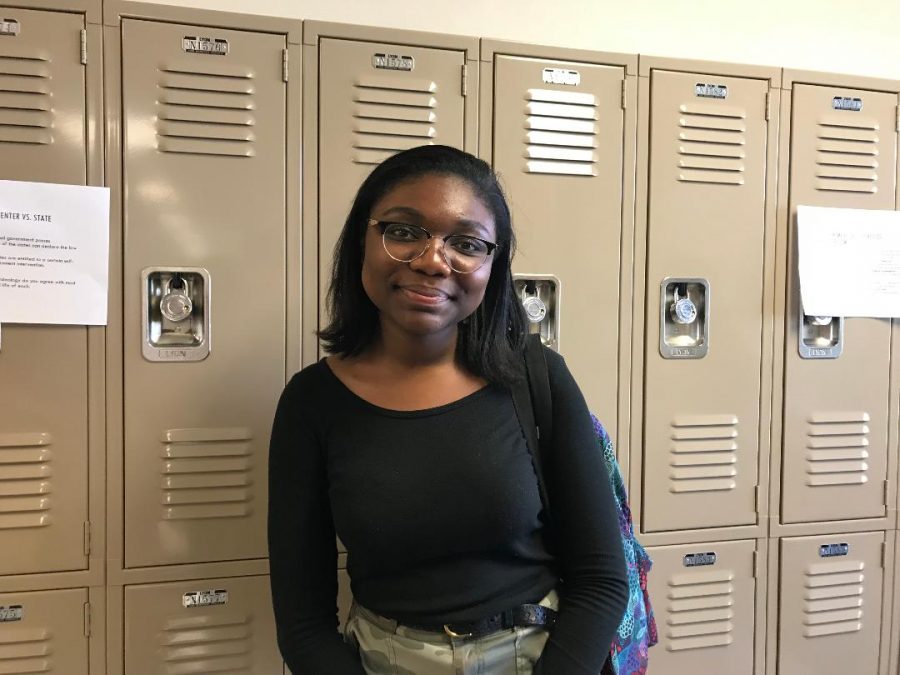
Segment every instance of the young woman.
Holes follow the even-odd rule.
[[[280,650],[293,674],[486,674],[598,675],[625,607],[627,588],[622,547],[608,478],[582,395],[560,356],[546,350],[553,396],[554,450],[545,476],[553,510],[552,532],[547,532],[535,470],[509,387],[523,372],[524,315],[514,293],[510,265],[514,244],[509,209],[495,175],[484,161],[448,146],[425,146],[396,154],[376,168],[359,189],[336,249],[330,292],[331,323],[320,335],[331,355],[299,372],[286,386],[276,413],[270,449],[269,538],[272,589]],[[336,629],[336,533],[347,547],[354,606],[342,637]],[[560,223],[546,223],[564,237]]]

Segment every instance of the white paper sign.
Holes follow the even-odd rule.
[[[797,214],[799,272],[803,310],[807,316],[870,317],[900,317],[900,212],[890,211],[799,206]]]
[[[23,323],[107,325],[109,188],[8,181],[0,180],[0,323]]]

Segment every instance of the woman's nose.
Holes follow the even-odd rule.
[[[440,274],[447,275],[452,271],[446,259],[444,251],[445,242],[440,237],[431,237],[425,250],[421,255],[409,263],[411,268],[430,274]]]

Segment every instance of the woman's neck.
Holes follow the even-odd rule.
[[[376,342],[369,351],[370,356],[383,360],[400,369],[444,366],[456,361],[456,347],[458,331],[456,326],[442,333],[429,335],[417,335],[398,330],[390,324],[383,324]]]

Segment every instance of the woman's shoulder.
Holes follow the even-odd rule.
[[[325,357],[309,365],[308,365],[293,375],[285,388],[285,392],[295,397],[308,397],[317,398],[321,397],[327,388],[328,367],[325,363]]]

